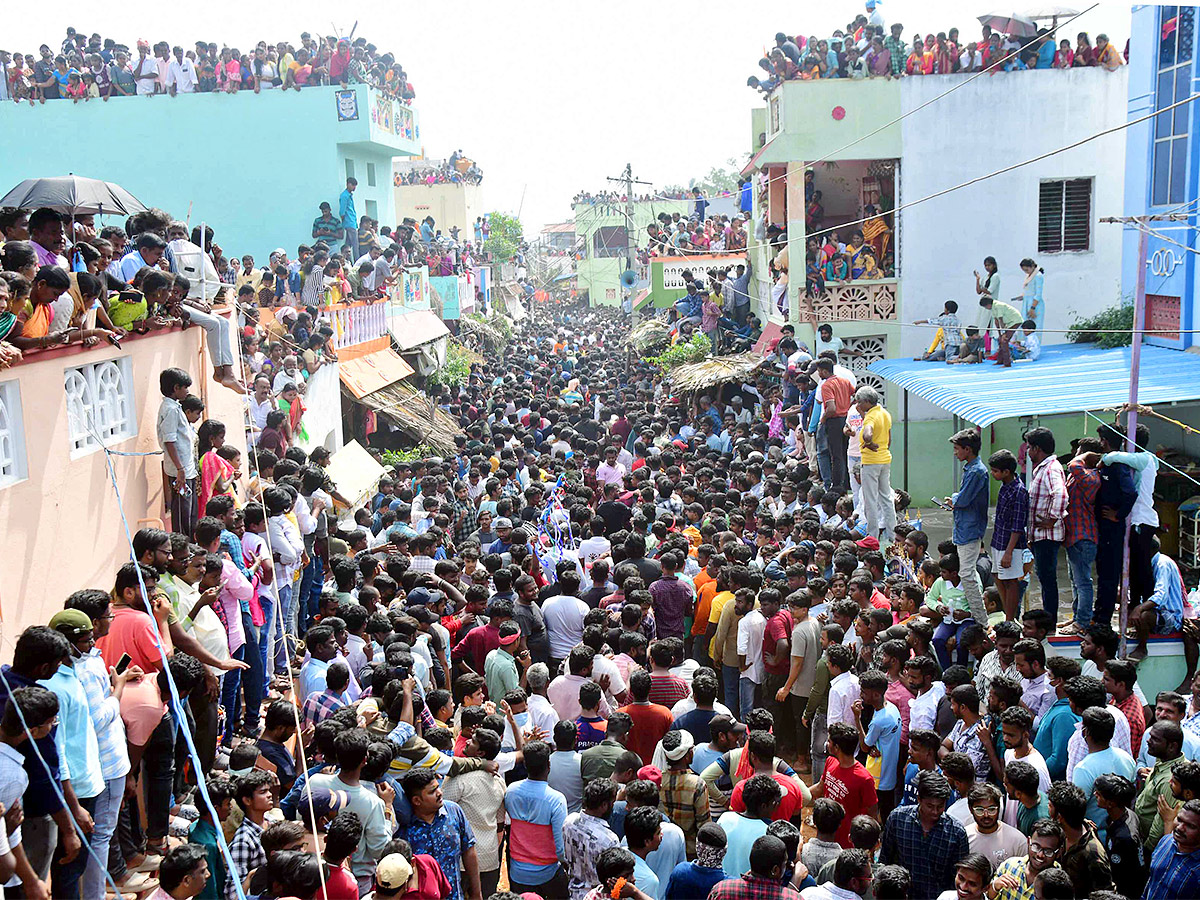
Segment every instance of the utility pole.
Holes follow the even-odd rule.
[[[651,185],[651,182],[634,179],[632,173],[631,164],[627,163],[623,175],[615,178],[610,176],[607,181],[623,183],[626,198],[625,209],[627,239],[626,254],[626,262],[627,270],[634,270],[635,226],[633,196],[633,184]],[[631,328],[636,325],[637,313],[634,304],[633,292],[631,288],[630,322]]]
[[[1148,226],[1150,222],[1165,221],[1188,221],[1186,213],[1154,216],[1108,217],[1100,218],[1101,223],[1130,225],[1138,229],[1139,235],[1133,330],[1131,337],[1131,356],[1130,381],[1127,408],[1126,451],[1133,452],[1139,449],[1135,446],[1141,349],[1145,324],[1145,305],[1146,271],[1148,263]],[[1127,656],[1127,638],[1129,599],[1130,544],[1131,526],[1127,520],[1124,540],[1119,622],[1120,635],[1119,656]]]

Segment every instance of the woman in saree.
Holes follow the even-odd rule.
[[[219,452],[225,445],[226,427],[222,422],[214,419],[206,419],[200,425],[197,431],[197,451],[199,455],[200,483],[198,498],[199,510],[203,512],[209,500],[216,496],[227,495],[234,496],[233,485],[236,478],[236,470],[229,460]]]
[[[865,256],[869,251],[864,241],[863,231],[855,231],[846,249],[850,270],[850,276],[852,280],[861,278],[865,270]]]
[[[891,229],[887,224],[884,216],[879,214],[878,209],[873,205],[867,205],[865,209],[867,220],[862,225],[862,231],[864,240],[873,250],[877,261],[883,259],[887,254],[891,236]]]
[[[8,281],[0,278],[0,369],[7,368],[20,360],[22,355],[20,350],[7,340],[17,324],[17,317],[11,308],[17,302],[24,303],[23,299],[15,301],[15,295],[10,292]]]

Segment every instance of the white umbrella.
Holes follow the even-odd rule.
[[[989,26],[993,31],[1008,35],[1020,37],[1031,37],[1037,33],[1037,26],[1032,20],[1024,15],[1015,12],[1009,13],[997,12],[979,16],[978,21],[983,25]]]
[[[1027,18],[1032,20],[1053,19],[1064,18],[1079,15],[1080,11],[1073,8],[1051,4],[1045,4],[1032,7],[1021,14]]]

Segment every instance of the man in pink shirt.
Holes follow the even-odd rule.
[[[605,450],[605,460],[597,467],[596,472],[597,481],[602,485],[612,483],[621,486],[627,473],[625,467],[618,462],[619,448],[614,445],[610,445]]]

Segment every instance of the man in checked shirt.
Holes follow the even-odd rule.
[[[1042,608],[1057,619],[1058,610],[1057,564],[1059,549],[1065,540],[1068,497],[1064,470],[1055,456],[1055,441],[1053,433],[1048,428],[1038,427],[1027,432],[1024,436],[1034,468],[1029,486],[1031,546],[1042,596]]]

